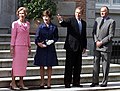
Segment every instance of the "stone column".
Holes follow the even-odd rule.
[[[88,47],[87,45],[89,51],[91,52],[89,52],[91,56],[93,53],[93,48],[94,44],[93,46],[93,40],[92,36],[93,26],[95,18],[95,0],[86,0],[86,14],[87,28],[87,40],[88,44],[87,42]]]

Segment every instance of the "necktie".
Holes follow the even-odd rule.
[[[79,28],[80,34],[82,30],[82,24],[80,20],[78,22]]]
[[[104,20],[103,18],[100,24],[99,28],[101,28],[102,24],[103,26]]]

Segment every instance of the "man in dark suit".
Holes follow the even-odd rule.
[[[98,17],[95,21],[93,29],[93,38],[95,46],[93,47],[95,47],[94,50],[94,61],[93,76],[93,80],[91,85],[89,86],[93,87],[97,85],[99,85],[99,79],[100,65],[100,61],[102,57],[103,76],[102,84],[99,86],[104,87],[108,86],[107,85],[108,80],[108,76],[110,65],[110,60],[112,48],[112,39],[114,35],[115,29],[115,21],[108,16],[109,10],[107,6],[103,6],[102,8],[101,6],[101,13],[100,11],[101,17]]]
[[[84,86],[80,85],[80,77],[82,62],[82,53],[85,53],[87,46],[86,30],[86,23],[85,21],[81,19],[81,15],[83,14],[83,9],[81,7],[77,7],[75,10],[75,17],[69,18],[65,20],[63,20],[63,19],[59,14],[57,17],[59,22],[62,27],[67,27],[67,34],[65,43],[64,47],[66,50],[66,54],[65,69],[64,80],[65,88],[69,88],[71,87],[70,85],[72,81],[72,74],[73,76],[73,86],[76,87],[82,87]]]

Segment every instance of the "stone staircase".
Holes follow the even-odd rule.
[[[12,60],[10,54],[10,34],[0,34],[0,87],[9,87],[9,84],[11,80],[11,66]],[[33,65],[33,63],[35,52],[36,45],[34,43],[34,35],[31,35],[32,54],[30,56],[29,54],[28,61],[27,74],[25,78],[24,76],[25,85],[30,86],[38,86],[40,83],[40,78],[39,67]],[[59,62],[59,66],[55,66],[53,67],[52,78],[52,84],[57,85],[63,85],[64,72],[65,64],[65,50],[63,48],[64,42],[58,42],[55,44],[58,58]],[[89,54],[89,51],[87,51],[87,54],[83,55],[83,62],[81,78],[81,83],[91,83],[92,81],[92,77],[93,61],[93,56],[86,55]],[[109,77],[109,82],[111,82],[120,81],[120,65],[115,64],[111,64],[111,67]],[[102,75],[100,72],[100,82],[102,78]],[[45,76],[45,79],[47,79],[47,76]],[[18,78],[15,79],[18,80]]]

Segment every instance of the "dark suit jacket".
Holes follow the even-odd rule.
[[[82,30],[81,35],[79,31],[79,26],[76,18],[74,16],[73,18],[69,18],[65,20],[64,20],[59,24],[63,27],[67,27],[67,35],[64,47],[66,50],[72,51],[76,51],[80,50],[78,49],[83,50],[84,47],[86,49],[87,48],[87,44],[86,31],[86,22],[81,19],[82,26]]]
[[[95,21],[95,22],[93,30],[93,38],[96,45],[96,41],[102,41],[102,45],[99,47],[97,49],[95,44],[95,50],[107,52],[111,52],[112,50],[112,39],[114,35],[115,29],[115,21],[112,19],[108,17],[107,18],[104,23],[101,27],[100,29],[101,20],[102,22],[102,17],[98,17]]]

